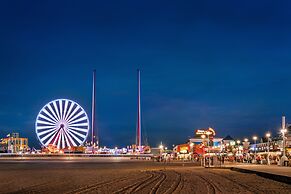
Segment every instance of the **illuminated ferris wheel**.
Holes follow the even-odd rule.
[[[83,108],[78,104],[72,100],[64,99],[58,99],[48,103],[42,108],[37,117],[35,125],[35,128],[37,136],[42,145],[45,146],[51,145],[55,146],[59,149],[63,149],[67,147],[75,146],[79,146],[83,144],[86,140],[89,132],[89,120],[87,115]]]

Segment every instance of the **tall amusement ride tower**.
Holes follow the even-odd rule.
[[[137,145],[140,152],[141,148],[141,82],[140,73],[140,69],[137,70],[138,87],[138,92],[137,109],[137,118],[136,135],[136,147]]]
[[[96,70],[93,70],[93,80],[92,97],[92,127],[91,142],[93,146],[96,141],[96,146],[99,146],[99,141],[98,132],[96,129],[96,134],[94,133],[95,131],[95,114],[96,110],[95,112],[96,107],[95,103],[96,93],[95,83],[96,81]]]

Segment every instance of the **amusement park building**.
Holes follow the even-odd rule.
[[[9,133],[6,138],[2,138],[0,142],[0,152],[12,153],[16,153],[22,151],[26,151],[28,148],[28,138],[25,138],[19,137],[19,133]]]
[[[213,152],[220,151],[221,149],[222,142],[223,138],[213,137],[216,135],[214,129],[210,128],[206,129],[201,129],[195,130],[194,135],[194,137],[189,139],[186,144],[182,144],[178,145],[174,148],[174,153],[175,151],[178,155],[180,154],[196,154],[201,155],[205,154],[205,147],[211,146],[211,148]],[[183,155],[184,158],[185,155]]]

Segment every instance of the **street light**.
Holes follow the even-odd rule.
[[[243,140],[246,142],[248,142],[248,139],[246,138]]]
[[[267,148],[268,151],[267,160],[268,165],[270,165],[270,158],[269,160],[270,152],[270,140],[271,134],[268,132],[266,135],[268,141]]]
[[[255,149],[254,147],[255,151],[255,162],[256,160],[256,153],[257,145],[256,144],[257,136],[253,136],[253,139],[255,143]]]

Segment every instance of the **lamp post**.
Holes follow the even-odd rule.
[[[253,138],[255,145],[255,149],[254,147],[255,151],[255,162],[256,160],[256,153],[257,145],[256,144],[257,136],[253,136]]]
[[[270,138],[271,134],[268,132],[266,135],[268,141],[267,146],[268,155],[267,156],[267,162],[269,166],[270,164],[270,158],[269,160],[270,154]]]

